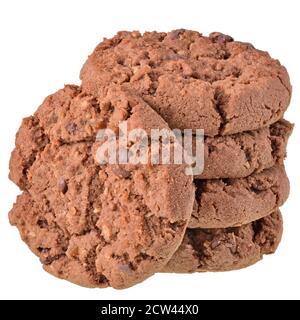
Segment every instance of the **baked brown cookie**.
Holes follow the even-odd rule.
[[[23,239],[33,251],[40,257],[45,269],[56,276],[87,287],[106,287],[125,288],[143,280],[162,268],[171,257],[181,243],[191,213],[194,200],[194,188],[191,176],[185,175],[185,165],[152,165],[148,163],[144,165],[100,165],[95,159],[95,153],[99,144],[96,140],[96,134],[100,128],[108,128],[117,132],[120,121],[127,120],[128,129],[140,128],[147,130],[151,128],[168,129],[167,125],[160,116],[140,99],[123,90],[112,88],[101,101],[85,93],[78,86],[66,86],[65,88],[48,97],[34,115],[24,120],[16,139],[16,146],[10,163],[11,179],[25,191],[18,199],[9,215],[11,223],[17,226]]]
[[[260,129],[255,131],[249,131],[226,136],[210,137],[205,137],[204,142],[204,170],[202,174],[194,176],[199,179],[239,178],[246,177],[254,173],[257,173],[276,165],[281,165],[286,155],[286,149],[288,140],[293,128],[292,124],[285,120],[280,120],[269,127]]]
[[[164,118],[171,128],[188,129],[204,129],[206,136],[226,135],[266,127],[282,118],[284,112],[289,105],[291,94],[291,87],[287,71],[278,61],[271,58],[268,53],[255,49],[251,44],[234,41],[231,37],[218,33],[212,33],[208,38],[197,32],[182,29],[167,33],[147,32],[142,35],[138,32],[120,32],[111,39],[106,39],[96,47],[81,70],[82,85],[85,90],[93,94],[102,96],[108,86],[112,83],[122,84],[133,88]]]
[[[270,254],[275,252],[280,242],[283,229],[283,224],[280,212],[277,210],[268,216],[252,223],[239,227],[223,229],[188,229],[181,245],[170,261],[163,270],[163,272],[190,273],[188,272],[203,272],[210,271],[214,272],[235,270],[249,266],[261,260],[264,254]]]
[[[279,207],[287,200],[289,193],[289,181],[285,171],[284,166],[276,166],[256,174],[251,175],[245,178],[235,179],[195,180],[196,190],[196,197],[193,211],[189,225],[190,228],[224,228],[246,224],[266,216]]]

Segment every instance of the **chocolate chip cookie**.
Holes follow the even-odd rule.
[[[166,33],[154,32],[119,32],[115,37],[102,41],[88,58],[81,71],[82,86],[70,85],[47,97],[34,115],[24,119],[16,137],[16,145],[10,160],[10,178],[22,191],[9,214],[10,223],[18,228],[21,238],[39,258],[45,270],[55,276],[85,287],[103,287],[126,288],[142,281],[157,272],[188,272],[227,271],[243,268],[260,260],[264,254],[274,253],[280,241],[283,227],[279,207],[288,199],[289,183],[283,164],[287,143],[293,127],[283,116],[289,104],[292,90],[287,71],[279,62],[250,44],[236,41],[232,37],[216,32],[207,37],[197,32],[181,29]],[[153,165],[153,159],[163,159],[163,143],[154,148],[149,133],[153,128],[170,133],[172,129],[192,129],[195,138],[196,129],[204,129],[204,171],[192,177],[186,173],[191,165],[159,162]],[[140,159],[141,150],[132,148],[137,140],[142,143],[146,162],[125,162],[131,151]],[[186,155],[175,136],[171,134],[171,154]],[[116,154],[115,163],[99,160],[100,149],[107,144],[111,147],[101,155]],[[119,126],[125,122],[130,133],[135,129],[142,129],[147,138],[139,130],[130,141],[127,131]],[[103,138],[103,130],[108,130],[114,137]],[[194,163],[202,165],[202,159],[197,158]]]
[[[182,241],[191,212],[194,200],[194,188],[191,177],[186,175],[184,165],[125,164],[121,165],[100,164],[96,161],[95,152],[99,143],[95,138],[99,129],[108,128],[114,132],[118,132],[118,124],[122,121],[127,121],[128,129],[141,128],[147,130],[154,128],[170,130],[163,119],[142,100],[119,88],[111,88],[100,101],[76,86],[67,87],[48,97],[33,116],[24,120],[16,138],[16,147],[13,152],[10,164],[10,178],[24,190],[11,211],[10,218],[11,223],[17,226],[23,239],[35,254],[39,256],[45,269],[53,275],[87,287],[106,287],[125,288],[143,280],[162,268],[172,256]]]
[[[224,228],[246,224],[266,216],[279,207],[287,200],[289,193],[289,181],[285,171],[284,166],[276,166],[256,174],[251,175],[245,178],[235,179],[195,180],[196,190],[196,196],[193,213],[189,225],[190,228]]]
[[[282,165],[286,154],[286,149],[288,140],[293,128],[292,124],[285,120],[281,120],[268,127],[253,131],[249,131],[226,136],[210,137],[205,137],[204,142],[204,170],[202,174],[194,176],[199,179],[241,178],[246,177],[254,173],[257,173],[276,165]]]
[[[262,259],[264,254],[270,254],[275,252],[280,242],[283,229],[283,224],[280,212],[277,210],[270,215],[252,223],[239,227],[223,229],[188,229],[181,245],[170,261],[163,270],[163,272],[175,272],[179,273],[212,271],[214,272],[235,270],[243,268],[251,265]]]
[[[219,33],[212,33],[208,38],[197,32],[180,29],[168,33],[148,32],[141,34],[137,32],[120,32],[111,39],[106,39],[96,47],[81,70],[81,77],[83,89],[97,96],[103,94],[111,83],[115,83],[131,87],[164,118],[171,128],[188,129],[204,129],[206,136],[226,135],[266,127],[282,118],[284,112],[289,105],[291,94],[291,87],[287,71],[278,61],[271,58],[268,53],[255,49],[251,44],[235,41],[229,36]]]

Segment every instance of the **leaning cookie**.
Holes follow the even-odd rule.
[[[112,83],[124,84],[134,89],[164,118],[171,128],[188,129],[204,129],[205,135],[209,136],[224,135],[266,127],[282,118],[284,112],[288,107],[291,96],[291,87],[287,70],[276,60],[272,59],[268,53],[255,49],[251,44],[235,41],[229,36],[219,33],[212,33],[208,38],[197,32],[182,29],[167,33],[149,32],[142,34],[138,32],[120,32],[111,39],[107,39],[100,43],[89,57],[82,69],[81,74],[82,85],[85,90],[97,96],[102,96],[108,86]]]
[[[257,173],[276,165],[281,165],[286,155],[286,149],[288,140],[293,128],[292,124],[285,120],[280,120],[269,127],[260,129],[255,131],[249,131],[225,136],[213,137],[205,137],[204,144],[204,170],[200,175],[196,175],[195,178],[200,179],[239,178],[246,177],[254,173]]]
[[[245,178],[235,179],[195,180],[196,190],[196,197],[193,211],[189,225],[189,228],[224,228],[246,224],[266,216],[279,207],[287,200],[289,193],[289,181],[285,171],[284,166],[276,166],[256,174],[251,175]]]
[[[275,252],[280,242],[283,229],[282,217],[278,209],[275,212],[268,216],[252,223],[239,227],[223,229],[188,229],[182,244],[167,265],[163,268],[163,272],[189,273],[192,272],[205,272],[210,271],[215,272],[235,270],[247,267],[261,260],[264,254],[270,254]]]
[[[147,131],[152,128],[169,130],[162,118],[145,103],[128,92],[114,88],[100,101],[89,95],[76,86],[67,87],[48,97],[32,118],[25,119],[17,136],[15,149],[10,163],[11,179],[25,191],[18,199],[10,213],[10,222],[17,226],[23,239],[40,258],[45,269],[53,275],[87,287],[105,287],[126,288],[145,279],[162,268],[174,253],[182,241],[191,213],[194,200],[194,188],[191,177],[185,175],[185,165],[175,165],[127,164],[121,165],[99,164],[96,160],[97,149],[100,143],[96,141],[96,135],[99,129],[106,128],[116,132],[121,121],[127,121],[128,129],[140,128]]]

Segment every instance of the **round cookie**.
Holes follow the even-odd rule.
[[[189,228],[224,228],[246,224],[266,216],[282,205],[287,200],[289,193],[289,181],[285,171],[284,166],[276,166],[256,174],[251,175],[245,178],[236,179],[196,180],[194,182],[196,186],[196,197],[192,214],[189,224]]]
[[[193,272],[215,272],[235,270],[247,267],[261,260],[264,254],[270,254],[275,252],[281,240],[283,228],[282,218],[279,210],[275,210],[271,215],[249,224],[239,227],[223,229],[188,229],[182,244],[169,262],[162,271],[165,272],[188,273]]]
[[[270,168],[276,165],[282,165],[286,154],[286,149],[288,140],[293,128],[292,124],[285,120],[281,120],[268,127],[253,131],[248,131],[231,135],[214,137],[205,137],[204,142],[204,170],[202,174],[194,176],[198,179],[242,178],[262,171],[265,169]]]
[[[84,65],[81,71],[82,86],[88,92],[101,97],[111,83],[123,84],[132,88],[163,117],[172,129],[204,129],[206,136],[226,135],[266,127],[282,118],[284,112],[289,105],[291,94],[291,87],[287,71],[278,61],[271,58],[268,53],[256,49],[248,43],[234,41],[231,37],[218,33],[212,33],[208,38],[197,32],[182,29],[167,33],[149,32],[142,34],[138,32],[120,32],[111,39],[106,39],[97,46]]]
[[[40,257],[45,269],[53,275],[87,287],[106,287],[125,288],[143,280],[162,268],[171,257],[181,243],[191,213],[194,200],[194,188],[191,176],[185,175],[185,165],[153,165],[149,164],[101,165],[94,159],[97,149],[96,134],[100,128],[108,128],[117,132],[120,121],[127,121],[128,129],[140,128],[147,131],[152,128],[169,129],[161,117],[144,102],[130,93],[113,87],[101,101],[83,92],[80,87],[72,86],[67,87],[48,97],[34,115],[24,120],[16,139],[16,148],[13,153],[10,164],[12,180],[25,190],[10,213],[10,222],[18,227],[23,239],[33,251]]]

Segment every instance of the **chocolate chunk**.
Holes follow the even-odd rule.
[[[77,128],[77,125],[75,123],[72,123],[68,124],[66,128],[68,131],[68,132],[72,134],[76,132]]]
[[[50,265],[50,264],[64,256],[64,254],[58,254],[60,255],[50,256],[49,256],[44,259],[42,259],[42,263],[45,265]]]
[[[130,177],[131,173],[120,166],[116,165],[117,166],[112,166],[112,170],[114,174],[121,178],[125,178],[125,179]]]
[[[208,36],[213,40],[211,41],[219,43],[224,44],[228,42],[233,42],[234,40],[231,36],[223,34],[218,32],[213,32],[215,33],[212,33]]]
[[[174,40],[178,38],[180,38],[178,37],[186,31],[185,29],[177,29],[172,31],[169,34],[170,39]]]
[[[42,218],[41,218],[37,221],[37,225],[41,228],[44,229],[42,228],[46,228],[48,227],[48,223],[46,219]]]
[[[58,187],[59,191],[63,193],[64,194],[68,191],[68,187],[67,183],[63,177],[61,177],[58,182]]]

